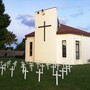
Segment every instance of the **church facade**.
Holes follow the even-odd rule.
[[[84,64],[88,63],[88,62],[90,58],[90,33],[85,31],[74,28],[66,25],[60,24],[58,23],[57,14],[57,8],[53,7],[55,8],[51,8],[38,11],[35,12],[35,31],[26,35],[25,36],[26,40],[25,41],[25,61],[36,62],[45,63],[58,64],[56,63],[61,64]]]

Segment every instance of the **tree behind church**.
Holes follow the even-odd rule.
[[[17,45],[15,49],[16,50],[26,51],[25,50],[25,38],[23,38],[22,42],[18,44]]]
[[[17,39],[16,40],[16,35],[12,33],[14,32],[12,32],[8,31],[7,28],[10,24],[11,20],[10,21],[10,16],[8,14],[4,13],[5,11],[5,7],[2,1],[3,0],[0,0],[0,49],[5,49],[6,45],[11,45],[12,43],[16,43]]]

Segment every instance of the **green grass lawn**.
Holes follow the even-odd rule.
[[[34,66],[34,70],[31,72],[29,68],[29,65],[27,65],[27,69],[30,71],[27,73],[27,79],[25,80],[24,81],[23,77],[20,66],[21,66],[21,63],[19,62],[23,61],[18,59],[12,58],[0,58],[0,62],[2,60],[6,62],[7,60],[11,59],[13,63],[15,59],[16,60],[18,61],[17,66],[14,72],[14,77],[11,78],[10,76],[10,72],[9,68],[5,71],[3,76],[0,75],[0,90],[90,90],[90,65],[81,65],[73,66],[72,69],[71,73],[69,73],[69,75],[64,77],[66,78],[62,80],[60,76],[59,79],[59,84],[57,87],[55,84],[55,78],[56,77],[52,76],[52,69],[48,70],[47,71],[45,67],[44,69],[44,73],[45,74],[41,75],[41,82],[38,82],[38,74],[36,72],[37,68],[36,70],[36,65]],[[0,73],[1,75],[1,70]]]

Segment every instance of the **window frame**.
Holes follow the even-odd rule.
[[[30,56],[34,55],[33,54],[33,44],[34,43],[30,42]]]
[[[65,58],[67,57],[67,45],[66,40],[62,40],[62,57]]]
[[[76,60],[79,60],[80,58],[80,41],[77,41],[76,39],[75,46],[76,58]]]

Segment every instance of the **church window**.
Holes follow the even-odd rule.
[[[76,41],[76,59],[79,59],[80,57],[80,42],[78,41]]]
[[[66,40],[62,40],[62,57],[66,57]]]
[[[32,42],[30,42],[30,56],[32,56]]]

